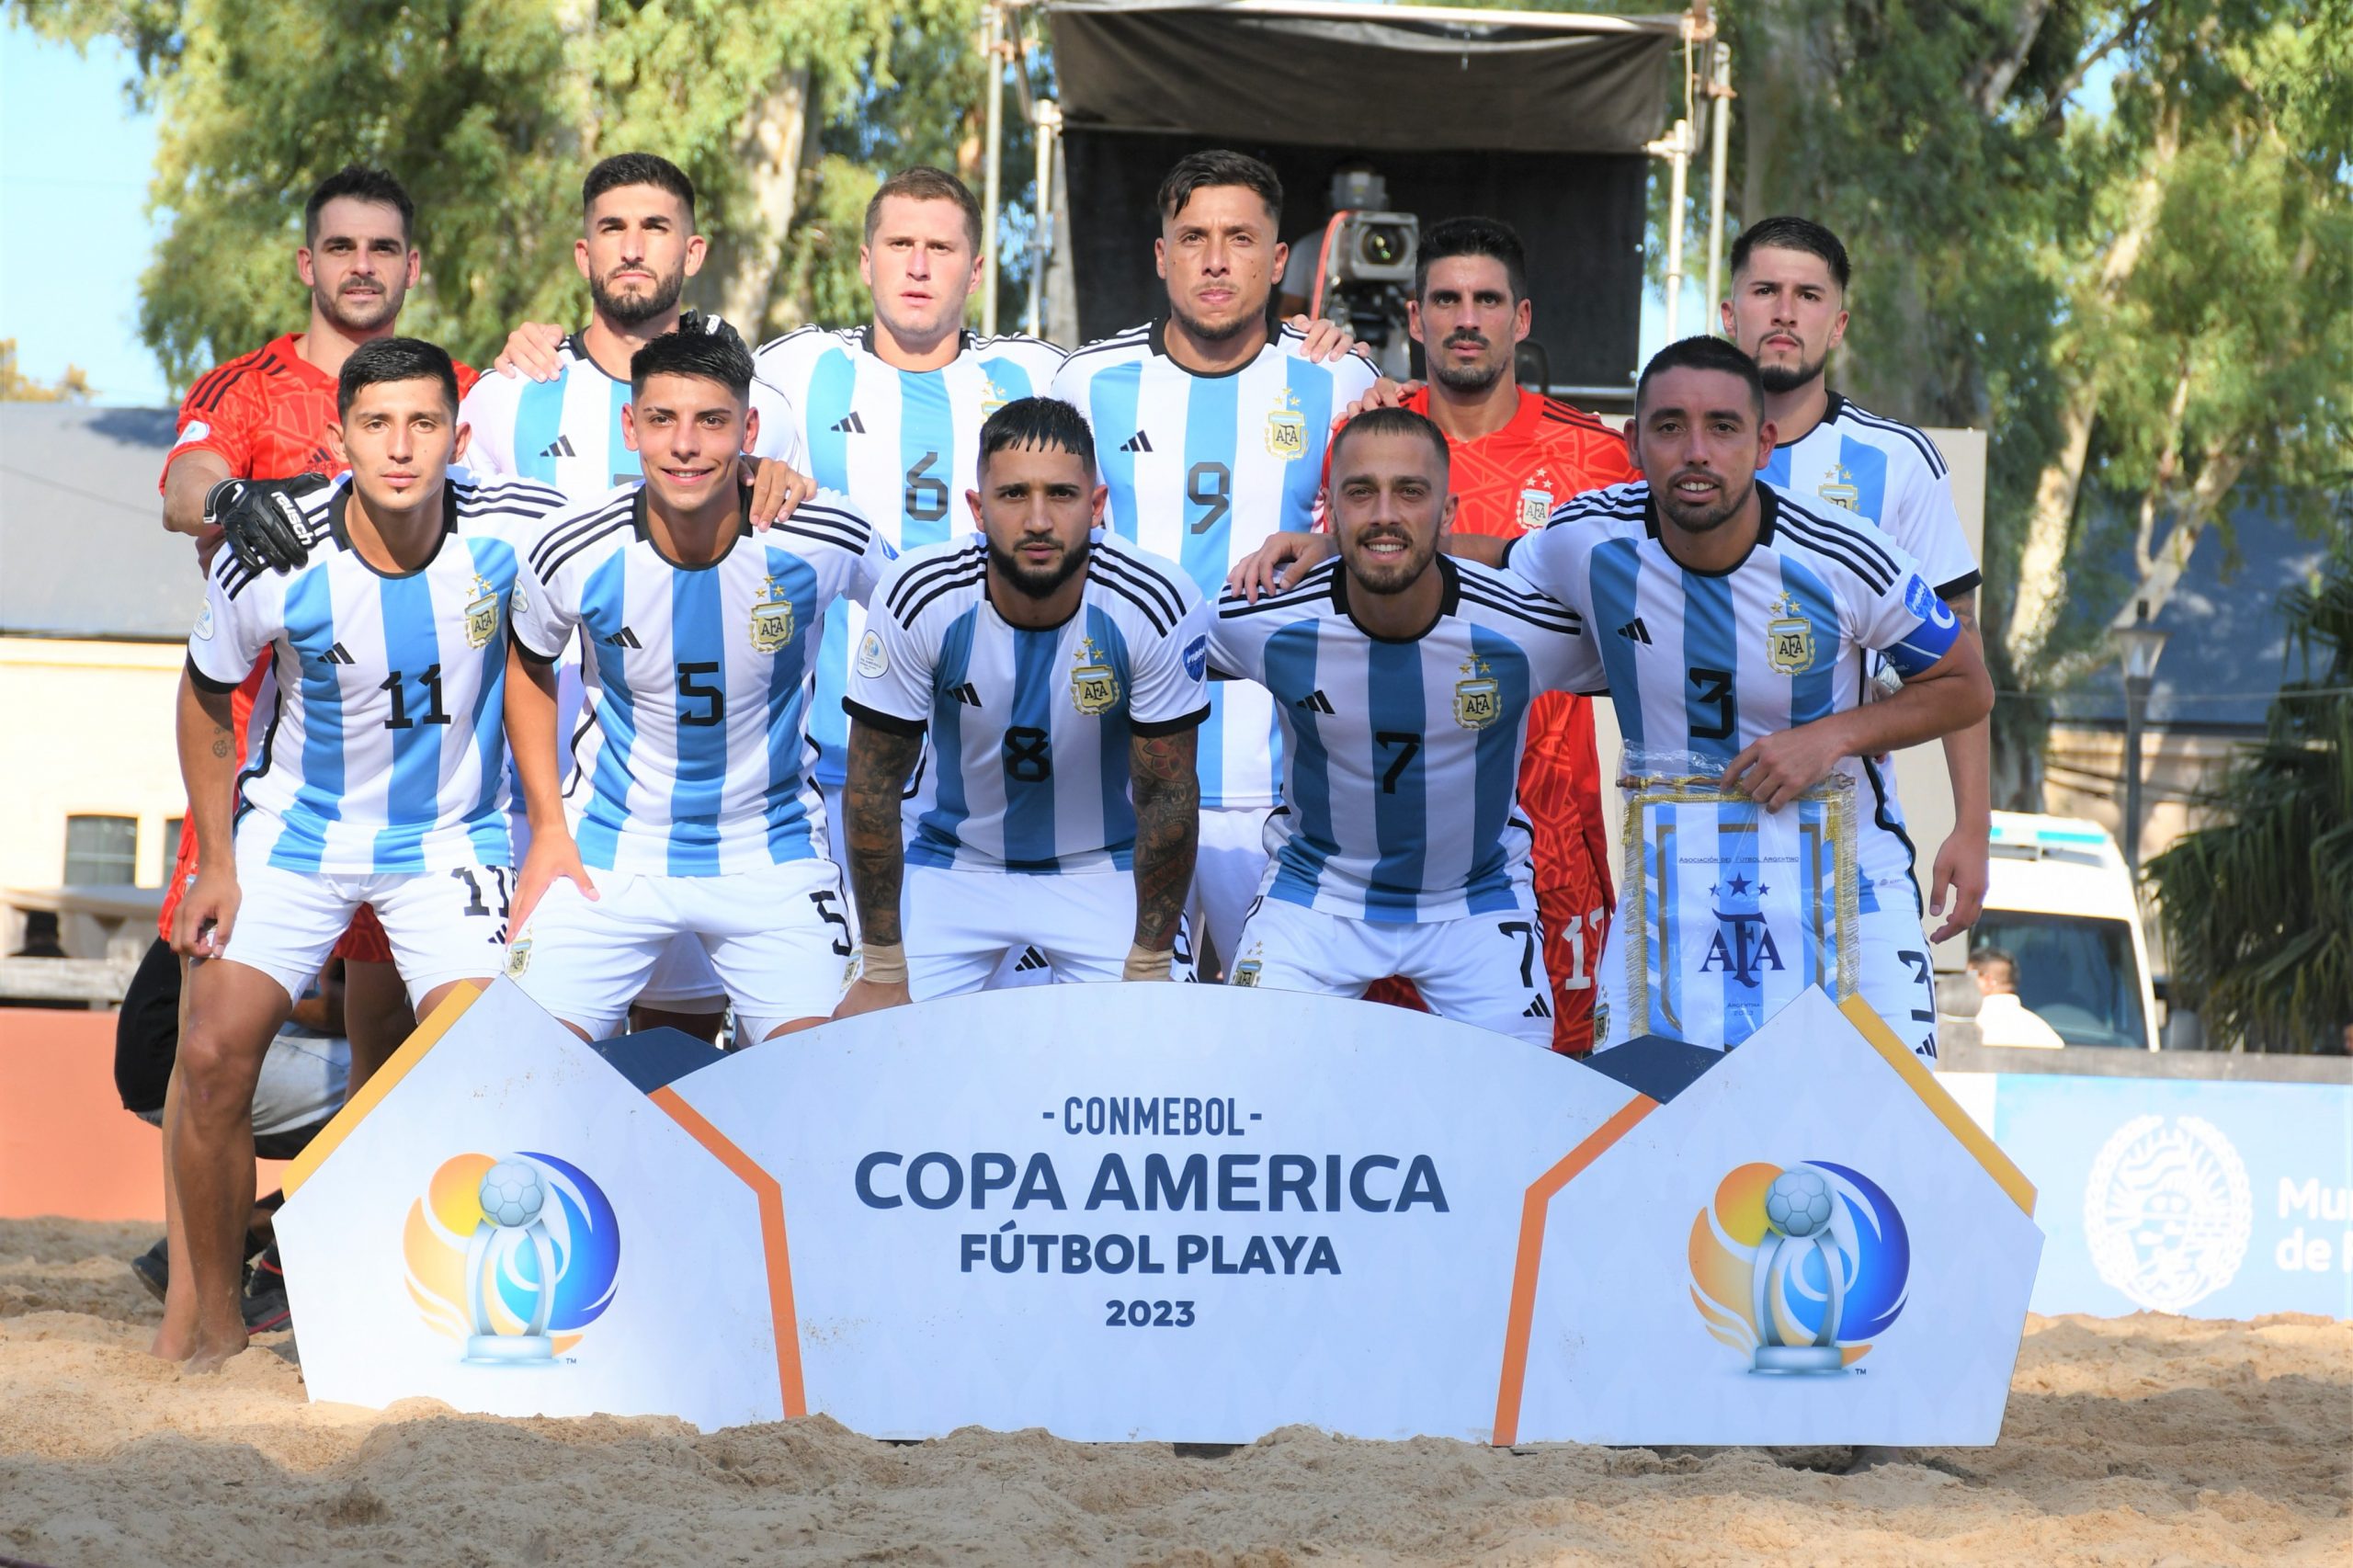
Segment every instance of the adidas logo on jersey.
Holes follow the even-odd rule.
[[[1049,960],[1034,946],[1025,946],[1021,956],[1014,966],[1016,973],[1043,970],[1049,968]]]
[[[1550,1017],[1553,1016],[1552,1010],[1544,997],[1540,994],[1532,1000],[1521,1016],[1527,1017]]]
[[[1294,705],[1306,711],[1326,715],[1334,715],[1336,710],[1328,697],[1319,688],[1305,697],[1295,700]]]
[[[1145,432],[1140,429],[1127,440],[1120,444],[1118,449],[1124,452],[1150,454],[1154,450]]]
[[[577,455],[568,437],[560,435],[555,440],[540,451],[539,455],[544,458],[569,458]]]
[[[951,688],[952,694],[961,705],[978,708],[983,705],[973,684],[967,682]]]
[[[1618,635],[1630,641],[1651,646],[1653,640],[1642,619],[1639,616],[1616,630]]]
[[[340,642],[336,642],[322,657],[323,662],[330,665],[344,665],[347,666],[356,665],[356,659]]]
[[[631,630],[625,626],[617,631],[600,639],[606,644],[620,648],[635,650],[641,648],[642,644]]]
[[[866,434],[866,428],[859,415],[854,411],[827,427],[834,433],[857,434]]]

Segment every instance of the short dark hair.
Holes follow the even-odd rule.
[[[1804,217],[1784,215],[1767,218],[1745,228],[1734,240],[1730,254],[1730,271],[1734,278],[1745,271],[1752,251],[1760,247],[1793,250],[1815,255],[1827,264],[1842,292],[1848,287],[1850,273],[1848,253],[1837,236],[1826,227]]]
[[[892,196],[913,200],[943,200],[954,202],[962,211],[968,236],[976,255],[982,247],[983,213],[981,204],[970,188],[954,175],[934,166],[920,165],[898,171],[882,181],[866,207],[863,232],[864,241],[870,244],[878,227],[882,201]]]
[[[1326,452],[1331,472],[1336,477],[1339,472],[1339,457],[1344,442],[1358,436],[1398,435],[1418,437],[1427,441],[1438,456],[1438,477],[1444,483],[1450,469],[1450,449],[1443,431],[1425,415],[1402,407],[1379,407],[1367,410],[1347,422],[1332,437]]]
[[[1417,249],[1414,295],[1418,301],[1426,293],[1430,266],[1436,261],[1459,256],[1486,256],[1498,260],[1506,271],[1514,304],[1527,297],[1526,248],[1518,232],[1508,223],[1491,218],[1468,216],[1441,220],[1421,234]]]
[[[415,204],[398,179],[388,171],[354,163],[347,165],[321,182],[311,194],[304,207],[304,244],[309,246],[316,243],[320,214],[326,204],[335,199],[347,199],[392,206],[400,213],[404,238],[413,232]]]
[[[453,415],[459,406],[460,397],[455,368],[449,353],[435,344],[413,337],[389,336],[366,341],[353,349],[338,373],[336,401],[338,419],[346,418],[359,392],[373,384],[428,379],[438,381]]]
[[[1998,965],[2006,971],[2013,987],[2018,981],[2018,968],[2017,960],[2010,952],[1998,947],[1988,945],[1979,947],[1970,953],[1966,966],[1973,971],[1982,967]]]
[[[658,154],[635,151],[605,158],[591,168],[582,183],[582,203],[584,215],[599,197],[613,189],[640,185],[656,187],[677,198],[684,204],[690,228],[695,222],[695,191],[691,180],[677,165]]]
[[[1658,351],[1645,366],[1637,383],[1634,403],[1638,418],[1645,403],[1647,388],[1657,376],[1677,369],[1696,369],[1723,372],[1740,378],[1748,389],[1752,411],[1761,424],[1764,406],[1764,388],[1756,360],[1727,339],[1697,335],[1678,341]]]
[[[1240,186],[1256,192],[1279,228],[1283,200],[1282,187],[1273,168],[1259,159],[1231,150],[1214,149],[1190,153],[1178,160],[1159,187],[1155,202],[1163,218],[1174,218],[1200,188]]]
[[[682,317],[679,327],[650,340],[633,353],[630,365],[632,398],[641,395],[648,380],[654,375],[670,374],[710,380],[727,387],[738,399],[748,399],[755,369],[751,352],[738,333],[722,318],[693,313]]]
[[[1031,396],[1006,403],[985,419],[980,434],[978,471],[985,471],[990,458],[999,451],[1017,447],[1062,449],[1080,458],[1090,476],[1097,472],[1096,449],[1091,429],[1085,416],[1072,403],[1053,397]]]

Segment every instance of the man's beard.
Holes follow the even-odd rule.
[[[1738,488],[1735,477],[1710,474],[1720,481],[1717,501],[1711,506],[1692,510],[1675,497],[1672,478],[1654,491],[1654,498],[1663,517],[1685,533],[1707,533],[1722,526],[1737,515],[1755,487],[1753,475],[1746,486]]]
[[[597,312],[619,326],[633,329],[675,310],[683,291],[684,273],[682,268],[665,277],[656,278],[652,292],[641,296],[609,291],[602,280],[591,279],[592,301]]]
[[[321,314],[345,331],[358,333],[372,331],[386,324],[395,318],[402,305],[404,290],[386,284],[381,292],[371,300],[361,298],[347,300],[313,288],[313,303]]]
[[[1000,548],[993,539],[986,543],[990,562],[1004,581],[1026,597],[1037,600],[1048,599],[1086,567],[1090,558],[1091,543],[1084,541],[1074,549],[1065,550],[1058,565],[1043,574],[1024,566],[1014,552]]]
[[[1497,384],[1508,364],[1509,360],[1500,360],[1489,365],[1461,365],[1449,358],[1432,358],[1431,375],[1434,380],[1455,392],[1472,393],[1484,392]]]
[[[1407,553],[1393,563],[1381,563],[1372,568],[1384,574],[1377,579],[1366,574],[1366,569],[1352,560],[1347,563],[1350,578],[1369,592],[1384,596],[1399,594],[1409,590],[1429,568],[1437,553],[1437,541],[1434,535],[1427,551],[1415,551],[1410,536],[1385,529],[1370,537],[1353,541],[1359,549],[1376,540],[1397,539],[1407,544]]]
[[[1759,364],[1759,373],[1762,386],[1768,394],[1779,395],[1800,390],[1822,376],[1826,365],[1826,354],[1808,363],[1802,358],[1797,366]]]
[[[1216,325],[1209,324],[1191,315],[1171,301],[1171,315],[1190,337],[1202,343],[1223,343],[1264,324],[1266,316],[1263,300],[1257,310],[1241,312],[1230,322]]]

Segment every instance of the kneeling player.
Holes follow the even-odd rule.
[[[303,499],[306,558],[285,575],[248,567],[231,551],[215,558],[179,698],[179,747],[200,847],[198,877],[179,905],[174,947],[204,961],[191,967],[188,1014],[165,1112],[183,1257],[193,1285],[188,1323],[176,1322],[170,1302],[159,1348],[215,1366],[246,1342],[237,1295],[242,1239],[254,1194],[252,1099],[268,1044],[360,905],[373,903],[418,1014],[433,1008],[458,982],[494,976],[504,950],[508,854],[497,728],[506,662],[505,626],[517,556],[504,529],[535,521],[560,503],[555,493],[521,482],[484,485],[445,478],[465,444],[453,364],[440,348],[412,339],[382,338],[357,347],[341,368],[331,439],[352,467],[350,478]],[[266,648],[275,650],[276,709],[239,788],[230,697]]]
[[[972,511],[982,532],[904,556],[879,586],[845,703],[852,721],[844,811],[866,960],[842,1014],[981,989],[1006,955],[1034,945],[1060,981],[1171,980],[1198,836],[1197,728],[1207,716],[1205,606],[1181,568],[1099,530],[1106,497],[1087,423],[1074,406],[1056,399],[1009,402],[983,423]],[[903,830],[902,800],[928,731],[932,751]]]
[[[1438,555],[1453,514],[1446,439],[1426,416],[1401,409],[1375,409],[1355,418],[1333,437],[1329,506],[1340,555],[1256,604],[1230,591],[1219,605],[1211,658],[1222,672],[1259,681],[1270,690],[1285,733],[1282,803],[1267,828],[1271,863],[1241,935],[1230,983],[1355,996],[1392,973],[1412,980],[1436,1013],[1550,1048],[1553,1025],[1533,893],[1529,830],[1514,796],[1533,694],[1599,686],[1599,666],[1575,615],[1511,574]]]
[[[838,872],[828,857],[823,806],[805,768],[808,685],[825,614],[837,598],[864,601],[890,551],[842,497],[822,492],[765,534],[753,533],[736,459],[757,436],[749,351],[731,330],[664,334],[635,352],[623,436],[642,460],[643,479],[551,517],[527,549],[517,600],[506,721],[533,835],[518,882],[508,972],[526,992],[585,1039],[603,1039],[618,1029],[665,949],[682,932],[700,941],[735,1007],[739,1042],[758,1041],[824,1021],[840,996],[852,951]],[[576,627],[595,722],[574,777],[572,821],[559,784],[554,664]]]

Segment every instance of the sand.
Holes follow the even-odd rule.
[[[822,1417],[706,1435],[662,1419],[507,1420],[460,1415],[424,1400],[381,1411],[307,1403],[287,1335],[270,1335],[212,1379],[188,1379],[142,1353],[156,1311],[120,1262],[153,1239],[140,1225],[0,1221],[0,1556],[56,1568],[284,1564],[1119,1563],[1194,1568],[1340,1563],[2353,1564],[2353,1324],[2295,1315],[2228,1324],[2166,1317],[2031,1319],[1997,1448],[1906,1451],[1855,1474],[1849,1449],[1544,1449],[1512,1453],[1440,1440],[1374,1444],[1294,1426],[1233,1451],[1198,1453],[1155,1444],[1091,1446],[972,1429],[916,1446],[870,1442]]]

